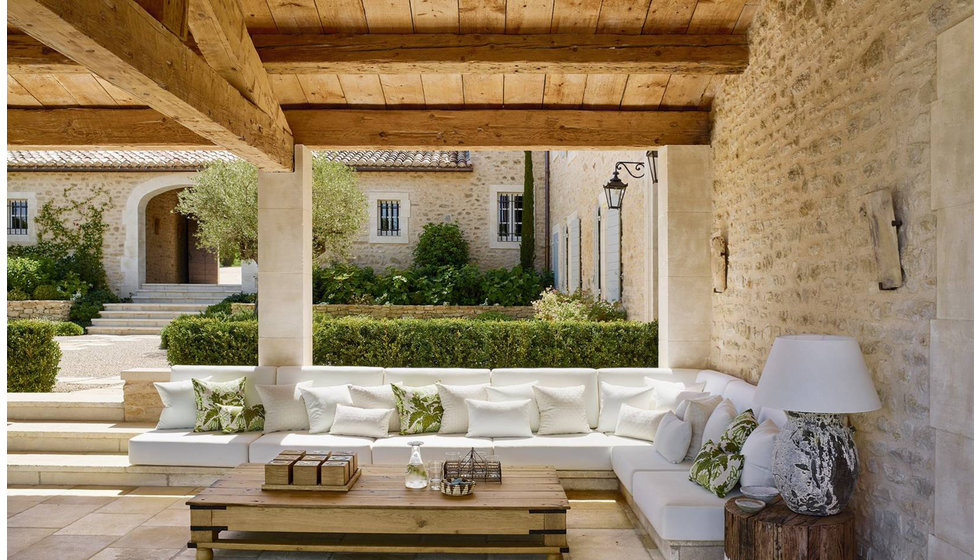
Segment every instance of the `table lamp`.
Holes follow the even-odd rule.
[[[787,506],[794,512],[808,515],[825,516],[837,514],[845,507],[854,490],[858,471],[858,459],[851,428],[843,424],[843,414],[873,411],[882,407],[857,341],[852,337],[804,334],[778,337],[773,344],[758,385],[755,400],[757,406],[786,410],[788,421],[776,439],[773,454],[773,473],[776,485]]]

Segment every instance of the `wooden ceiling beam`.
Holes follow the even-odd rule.
[[[323,73],[438,74],[466,73],[471,74],[555,73],[560,74],[735,74],[743,72],[748,63],[748,48],[745,36],[721,35],[461,35],[435,34],[384,35],[319,35],[254,35],[251,39],[267,72],[281,74]],[[8,65],[18,65],[21,72],[31,72],[31,64],[53,71],[74,71],[69,60],[55,52],[33,48],[20,36],[8,34]]]
[[[177,37],[132,0],[102,0],[98,2],[70,0],[7,0],[8,22],[36,39],[77,62],[96,74],[199,135],[268,171],[283,171],[293,169],[293,140],[290,133],[277,124],[276,120],[247,99]]]
[[[663,145],[706,144],[710,142],[710,113],[702,111],[601,111],[579,110],[384,110],[297,109],[284,111],[296,141],[314,149],[644,149]],[[8,109],[8,146],[22,149],[76,149],[98,147],[129,148],[168,147],[173,149],[209,147],[210,142],[150,109],[93,109]]]

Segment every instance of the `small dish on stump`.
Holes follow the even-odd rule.
[[[735,501],[735,505],[744,512],[749,513],[756,513],[762,510],[767,504],[761,500],[750,498],[737,498]]]
[[[772,503],[779,495],[778,491],[775,487],[767,486],[742,486],[741,491],[746,497],[760,500],[768,504]]]
[[[442,494],[455,497],[471,495],[475,484],[473,480],[458,478],[453,479],[444,479],[441,481],[440,490]]]

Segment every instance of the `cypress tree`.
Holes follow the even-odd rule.
[[[534,187],[533,174],[532,151],[524,151],[524,180],[523,203],[521,235],[521,251],[520,260],[522,268],[529,270],[534,269],[535,251]]]

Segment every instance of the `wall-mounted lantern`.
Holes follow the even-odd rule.
[[[619,177],[619,172],[622,167],[631,177],[639,179],[644,176],[642,169],[646,166],[644,162],[634,162],[622,161],[616,163],[612,177],[603,187],[606,196],[607,204],[609,209],[618,210],[622,208],[622,203],[628,184],[623,182]],[[656,183],[656,171],[654,168],[654,180]]]

